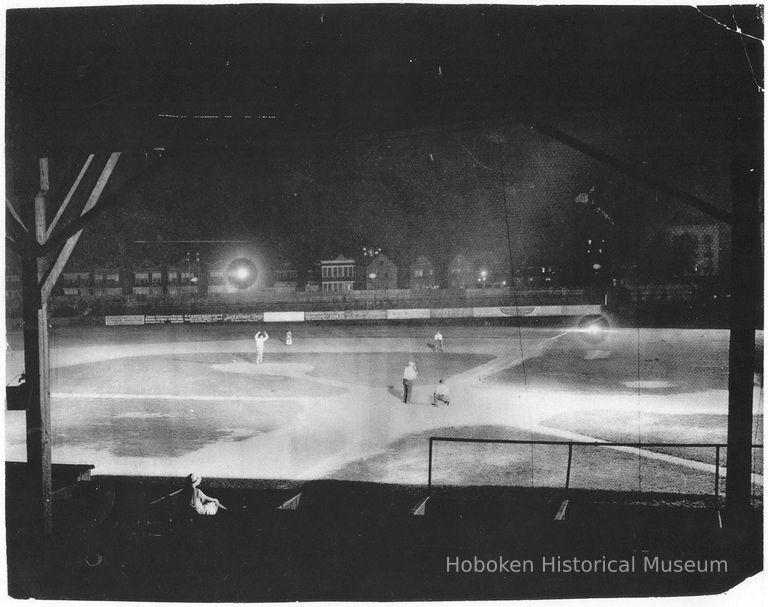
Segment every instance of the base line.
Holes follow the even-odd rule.
[[[232,396],[204,395],[163,395],[147,394],[143,395],[131,394],[118,394],[112,393],[108,394],[96,393],[52,393],[51,396],[56,398],[107,399],[134,400],[147,400],[151,399],[162,400],[208,401],[274,401],[295,400],[295,397]]]

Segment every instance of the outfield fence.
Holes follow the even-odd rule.
[[[536,446],[550,446],[567,448],[567,463],[564,475],[564,489],[571,489],[571,473],[574,447],[579,447],[631,449],[654,449],[663,448],[686,449],[712,449],[715,457],[714,470],[714,485],[713,496],[715,500],[715,504],[719,504],[721,477],[721,452],[728,447],[723,443],[686,443],[664,442],[621,442],[536,440],[517,439],[446,437],[433,436],[429,438],[428,485],[428,496],[432,494],[433,482],[434,443],[439,442],[453,443],[506,444]],[[763,444],[751,444],[752,450],[763,450]]]

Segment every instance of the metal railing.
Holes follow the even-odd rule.
[[[721,449],[727,448],[727,444],[721,443],[686,443],[650,442],[646,443],[638,442],[606,442],[596,441],[586,442],[572,441],[509,439],[494,439],[447,437],[429,437],[428,489],[428,496],[432,494],[433,442],[476,443],[485,443],[558,446],[568,447],[568,455],[565,479],[565,489],[569,489],[574,446],[583,447],[626,447],[639,449],[656,448],[711,448],[715,450],[715,469],[714,492],[715,503],[717,504],[720,496],[720,461]],[[763,444],[752,444],[751,449],[763,449]]]

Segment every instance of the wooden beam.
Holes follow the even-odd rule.
[[[103,197],[98,205],[92,209],[71,220],[66,226],[60,228],[56,233],[51,235],[45,245],[38,254],[45,255],[53,251],[65,243],[68,238],[81,230],[97,217],[106,209],[120,201],[151,175],[155,174],[160,170],[169,165],[169,161],[164,159],[152,163],[125,181],[117,188]]]
[[[28,229],[18,214],[18,213],[13,205],[10,200],[6,196],[6,207],[9,212],[13,218],[17,223],[24,231],[28,233],[29,231]]]
[[[90,154],[84,164],[78,176],[74,182],[64,200],[58,209],[56,214],[48,227],[46,234],[46,239],[51,235],[67,207],[73,195],[80,183],[95,156],[94,154]]]
[[[49,185],[49,167],[48,158],[44,157],[39,159],[39,177],[40,191],[47,194],[50,188]]]
[[[5,237],[6,239],[6,246],[16,253],[18,255],[22,257],[26,256],[26,248],[20,245],[9,235],[6,233]]]
[[[411,509],[410,514],[413,516],[426,516],[426,505],[430,497],[431,496],[427,496],[421,500]]]
[[[565,520],[567,508],[570,500],[566,499],[562,501],[560,506],[554,518],[555,521],[561,521]]]
[[[35,197],[34,201],[35,219],[35,235],[37,243],[42,246],[46,240],[46,201],[47,191],[41,190]],[[38,282],[41,281],[47,265],[47,259],[41,257],[38,260]]]
[[[527,120],[523,118],[520,122],[527,125],[534,130],[586,155],[596,159],[641,183],[645,183],[662,192],[672,196],[684,203],[720,221],[731,224],[733,220],[731,212],[725,210],[658,178],[648,174],[644,171],[597,148],[548,125],[532,120]]]
[[[19,224],[14,221],[6,219],[6,238],[12,240],[15,246],[14,250],[22,256],[31,257],[36,257],[35,253],[39,246],[33,235],[23,229]]]
[[[41,290],[41,299],[44,303],[49,298],[54,286],[71,255],[82,233],[82,227],[81,229],[71,236],[70,236],[51,267],[42,281]],[[110,156],[95,185],[82,211],[82,216],[95,207],[110,177],[121,154],[120,152],[114,152]]]
[[[292,497],[276,508],[279,510],[298,510],[302,494],[301,492],[296,495]]]

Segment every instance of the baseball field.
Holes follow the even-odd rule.
[[[610,329],[596,338],[569,327],[443,326],[445,352],[434,351],[434,325],[292,325],[293,345],[283,343],[287,325],[231,326],[54,327],[51,331],[53,457],[54,463],[92,463],[96,474],[184,476],[194,471],[208,477],[305,480],[325,478],[423,485],[427,480],[429,437],[495,438],[531,441],[726,443],[728,332],[716,330]],[[715,448],[575,446],[572,453],[571,487],[712,494],[715,475]],[[558,487],[564,484],[569,449],[558,445],[466,443],[435,442],[432,478],[438,484]],[[6,460],[25,460],[25,413],[6,411]],[[5,371],[10,381],[24,369],[21,331],[9,329]],[[754,394],[754,443],[763,443],[762,382],[756,382]],[[402,373],[409,360],[417,366],[413,403],[402,403]],[[440,378],[450,387],[450,406],[432,406],[432,393]],[[263,364],[256,364],[255,330],[269,331]],[[762,495],[762,449],[754,454],[754,493]],[[758,357],[762,360],[762,333],[758,334]],[[720,465],[727,465],[727,451],[721,451]]]

